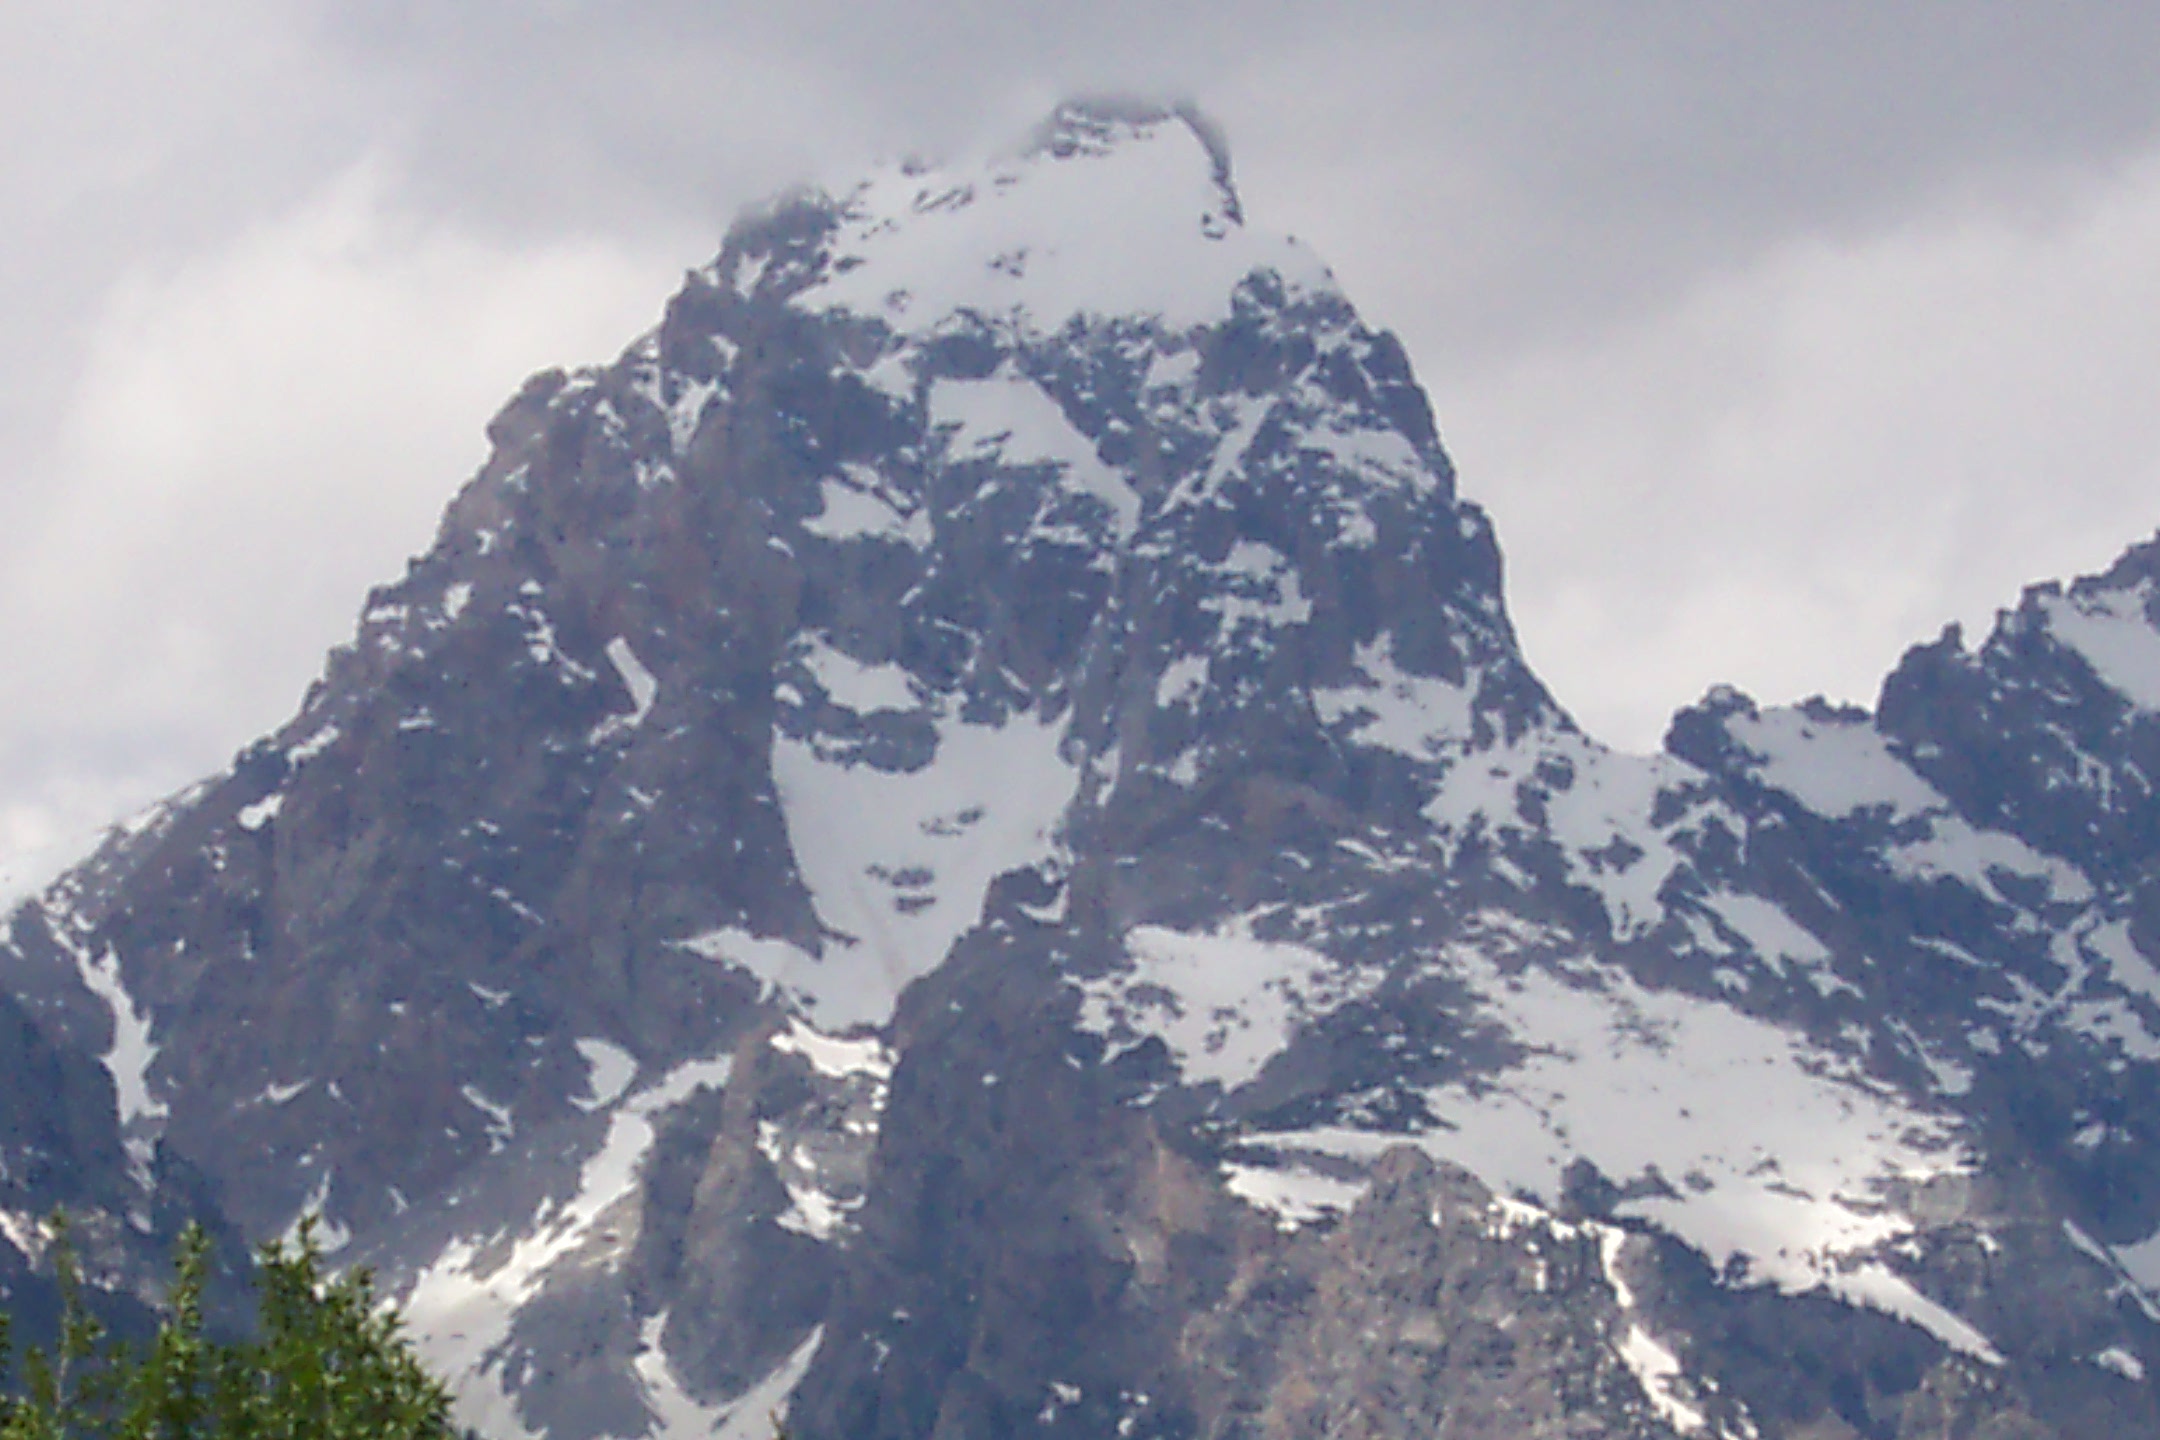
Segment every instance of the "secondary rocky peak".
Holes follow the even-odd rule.
[[[1969,648],[1956,630],[1909,652],[1884,683],[1879,708],[1881,727],[1904,747],[1913,764],[1980,822],[2017,830],[2045,851],[2103,872],[2135,873],[2160,842],[2160,540],[2132,546],[2105,571],[2069,582],[2030,585],[2014,608],[2002,610],[1984,642]]]

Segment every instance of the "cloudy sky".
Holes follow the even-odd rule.
[[[1955,619],[1979,627],[2028,580],[2098,568],[2160,520],[2160,5],[1850,0],[1783,6],[1719,3],[1288,3],[622,0],[192,0],[9,0],[0,16],[0,466],[0,858],[71,837],[213,768],[292,710],[326,647],[349,635],[363,592],[428,543],[437,510],[482,457],[482,423],[531,369],[613,356],[745,203],[803,177],[840,179],[880,157],[971,148],[1023,131],[1063,93],[1112,90],[1195,97],[1229,131],[1248,217],[1313,242],[1371,319],[1403,335],[1433,396],[1467,492],[1494,511],[1508,557],[1512,606],[1532,661],[1591,730],[1629,749],[1655,746],[1668,713],[1720,679],[1774,701],[1820,692],[1865,703],[1901,649]]]

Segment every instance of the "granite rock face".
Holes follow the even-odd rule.
[[[1062,108],[1025,150],[970,168],[901,167],[748,215],[617,362],[533,379],[488,428],[494,450],[403,578],[379,589],[295,717],[17,911],[0,946],[0,1072],[25,1095],[0,1116],[0,1284],[32,1286],[35,1205],[98,1213],[143,1253],[189,1213],[261,1240],[314,1213],[343,1261],[376,1266],[477,1429],[494,1436],[823,1436],[2063,1437],[2158,1431],[2160,895],[2154,888],[2160,641],[2152,545],[2097,578],[2031,592],[1975,653],[1953,634],[1908,656],[1873,713],[1713,693],[1675,718],[1664,755],[1624,756],[1585,736],[1525,664],[1507,618],[1492,526],[1464,499],[1400,344],[1366,324],[1309,252],[1246,226],[1219,136],[1188,112],[1097,104]]]

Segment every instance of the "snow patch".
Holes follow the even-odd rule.
[[[562,649],[551,618],[536,605],[513,603],[506,607],[506,612],[522,623],[527,656],[536,664],[556,669],[564,683],[581,682],[589,683],[598,678],[595,671],[572,657]],[[522,596],[537,593],[533,582],[529,581],[519,589]]]
[[[632,1361],[632,1369],[643,1389],[643,1402],[652,1423],[646,1434],[664,1440],[679,1436],[710,1436],[719,1428],[727,1408],[724,1404],[703,1404],[687,1393],[663,1349],[663,1335],[670,1311],[662,1311],[646,1318],[639,1330],[639,1349]]]
[[[2005,1363],[2003,1357],[1983,1333],[1962,1318],[1919,1293],[1910,1283],[1878,1262],[1870,1262],[1826,1276],[1824,1287],[1845,1301],[1882,1312],[1920,1327],[1948,1346],[1996,1367]]]
[[[2091,883],[2077,870],[2061,860],[2042,855],[2011,834],[1977,829],[1955,816],[1947,813],[1931,817],[1928,836],[1888,848],[1885,858],[1892,873],[1915,880],[1954,879],[2005,904],[2016,904],[1996,879],[1997,871],[2040,882],[2055,900],[2078,904],[2094,897]]]
[[[669,1311],[649,1316],[639,1328],[639,1349],[631,1365],[643,1390],[643,1403],[654,1424],[646,1433],[650,1440],[768,1440],[783,1433],[789,1402],[822,1341],[823,1329],[818,1326],[768,1375],[733,1400],[706,1404],[688,1394],[664,1352],[662,1340]]]
[[[1680,780],[1676,766],[1662,757],[1639,758],[1597,751],[1580,741],[1572,784],[1551,793],[1546,802],[1551,834],[1562,845],[1571,882],[1598,893],[1618,938],[1630,938],[1654,928],[1664,917],[1663,886],[1680,864],[1680,856],[1651,822],[1660,794]]]
[[[1231,1091],[1255,1078],[1269,1059],[1288,1045],[1300,1024],[1372,991],[1380,975],[1348,966],[1303,945],[1254,937],[1251,916],[1240,916],[1211,933],[1191,934],[1154,926],[1138,926],[1124,937],[1130,968],[1077,982],[1084,998],[1078,1024],[1122,1050],[1153,1036],[1166,1043],[1187,1083],[1215,1083]]]
[[[2134,1383],[2142,1383],[2146,1375],[2145,1365],[2131,1352],[2123,1346],[2111,1346],[2092,1356],[2093,1363],[2114,1373]]]
[[[1891,752],[1879,732],[1865,718],[1815,718],[1797,709],[1781,708],[1754,715],[1730,714],[1722,722],[1726,731],[1752,759],[1753,778],[1789,795],[1810,810],[1827,818],[1844,818],[1862,810],[1883,808],[1902,813],[1921,813],[1946,807],[1942,796]]]
[[[1391,488],[1421,490],[1429,488],[1432,482],[1426,462],[1409,440],[1394,429],[1369,427],[1350,430],[1323,428],[1309,430],[1299,437],[1300,449],[1325,456],[1337,466],[1364,480]]]
[[[872,1035],[850,1040],[827,1035],[791,1016],[788,1028],[775,1034],[769,1042],[774,1050],[801,1056],[820,1074],[837,1080],[860,1074],[881,1080],[890,1078],[895,1060],[893,1052]]]
[[[604,652],[632,699],[634,709],[626,715],[611,715],[599,723],[589,738],[589,743],[597,743],[634,731],[643,724],[656,702],[660,687],[658,680],[643,663],[625,637],[616,636],[607,643]]]
[[[871,538],[896,541],[920,549],[932,540],[928,512],[910,508],[894,498],[874,471],[860,465],[842,465],[844,480],[829,478],[820,481],[821,513],[803,522],[804,531],[830,541],[845,542]]]
[[[1704,1414],[1681,1398],[1686,1382],[1679,1361],[1671,1350],[1656,1340],[1639,1324],[1630,1324],[1616,1351],[1638,1381],[1656,1413],[1677,1432],[1685,1435],[1700,1432],[1706,1423]]]
[[[2148,1294],[2160,1295],[2160,1230],[2145,1240],[2131,1245],[2113,1247],[2111,1251],[2106,1251],[2132,1281]]]
[[[334,1173],[326,1169],[319,1175],[316,1185],[297,1215],[282,1234],[278,1243],[285,1249],[298,1249],[304,1233],[309,1235],[324,1255],[334,1255],[350,1244],[352,1233],[349,1228],[329,1218],[326,1207],[334,1186]]]
[[[1347,1179],[1292,1164],[1268,1165],[1227,1161],[1220,1166],[1228,1190],[1244,1202],[1273,1216],[1278,1228],[1287,1233],[1352,1209],[1368,1188],[1367,1181]]]
[[[2044,625],[2056,640],[2079,655],[2103,683],[2141,710],[2160,713],[2160,633],[2148,617],[2152,587],[2148,580],[2128,589],[2096,590],[2046,596],[2040,601]]]
[[[1187,655],[1179,657],[1166,666],[1158,681],[1155,700],[1158,708],[1169,708],[1204,694],[1206,681],[1210,668],[1210,658],[1204,655]]]
[[[1760,897],[1733,892],[1722,892],[1709,897],[1705,904],[1757,955],[1781,973],[1793,964],[1811,967],[1827,966],[1833,957],[1819,939],[1792,919],[1783,909]]]
[[[490,1099],[476,1086],[469,1084],[461,1087],[460,1094],[466,1102],[482,1112],[487,1118],[486,1130],[490,1153],[498,1152],[515,1136],[516,1128],[511,1108]]]
[[[806,1004],[825,973],[819,957],[786,940],[758,936],[737,927],[722,927],[672,942],[676,947],[710,960],[743,969],[762,982],[769,992],[777,991],[798,1004]]]
[[[801,661],[834,705],[861,715],[919,710],[921,706],[908,671],[898,664],[867,664],[835,648],[825,638],[815,636],[802,643]]]
[[[1423,811],[1451,850],[1475,834],[1512,835],[1529,841],[1547,832],[1558,844],[1569,882],[1599,897],[1618,940],[1633,939],[1658,927],[1666,917],[1663,887],[1683,862],[1674,844],[1675,830],[1653,824],[1661,800],[1698,782],[1700,773],[1670,757],[1619,755],[1576,733],[1534,730],[1512,743],[1460,758],[1445,773]],[[1540,805],[1544,811],[1542,828],[1524,817]]]
[[[282,793],[275,793],[241,808],[237,813],[236,822],[241,829],[248,832],[257,832],[272,821],[281,810],[284,797]]]
[[[298,768],[325,752],[342,734],[340,727],[333,724],[323,726],[305,740],[287,749],[285,757],[289,768]]]
[[[1705,1427],[1707,1417],[1686,1399],[1688,1385],[1677,1355],[1651,1335],[1635,1314],[1636,1296],[1619,1271],[1618,1264],[1628,1233],[1616,1226],[1599,1226],[1598,1235],[1603,1272],[1626,1322],[1626,1330],[1614,1351],[1636,1378],[1656,1414],[1676,1431],[1684,1435],[1697,1433]]]
[[[639,1067],[636,1058],[619,1045],[597,1036],[575,1040],[575,1047],[588,1066],[588,1098],[574,1098],[572,1103],[582,1110],[591,1111],[605,1108],[619,1099],[635,1077]]]
[[[0,1233],[17,1252],[33,1265],[41,1261],[49,1240],[43,1221],[33,1215],[0,1208]]]
[[[1139,525],[1141,499],[1124,477],[1100,460],[1092,442],[1074,426],[1054,399],[1025,377],[1006,370],[987,380],[940,380],[930,388],[928,409],[932,429],[945,431],[948,460],[986,462],[1005,467],[1049,465],[1059,473],[1062,486],[1095,499],[1111,517],[1117,542],[1127,542]]]
[[[666,410],[671,446],[678,457],[687,453],[706,411],[724,390],[720,382],[701,378],[681,378],[681,392]]]
[[[1064,724],[1015,713],[1001,725],[977,725],[940,714],[933,758],[919,770],[894,772],[827,754],[815,740],[775,739],[773,768],[791,848],[828,935],[814,964],[774,976],[822,1029],[883,1022],[902,988],[941,963],[954,942],[978,921],[991,881],[1008,870],[1040,863],[1054,855],[1056,830],[1078,787],[1079,769],[1060,755]]]
[[[156,1124],[167,1116],[170,1108],[152,1095],[147,1072],[159,1049],[151,1040],[151,1017],[139,1011],[125,986],[118,955],[109,948],[94,961],[84,949],[69,945],[83,983],[109,1008],[113,1031],[112,1043],[100,1060],[112,1079],[131,1175],[145,1192],[152,1187]]]
[[[1505,973],[1490,952],[1497,935],[1450,946],[1431,963],[1477,995],[1482,1018],[1496,1022],[1528,1052],[1517,1065],[1466,1083],[1429,1088],[1422,1097],[1438,1125],[1415,1136],[1337,1128],[1243,1137],[1249,1142],[1368,1160],[1405,1139],[1474,1173],[1494,1192],[1557,1196],[1564,1166],[1581,1156],[1618,1181],[1656,1173],[1666,1184],[1622,1207],[1659,1225],[1722,1268],[1732,1264],[1791,1293],[1833,1284],[1860,1257],[1911,1232],[1911,1223],[1888,1200],[1889,1186],[1968,1168],[1951,1126],[1854,1074],[1840,1074],[1836,1057],[1771,1024],[1680,994],[1646,990],[1622,972],[1579,960],[1560,973],[1536,966]]]
[[[835,1196],[816,1183],[817,1159],[802,1143],[790,1148],[783,1144],[781,1127],[774,1121],[759,1120],[757,1145],[781,1182],[790,1202],[786,1210],[774,1218],[779,1228],[823,1242],[832,1239],[846,1223],[848,1216],[864,1202],[862,1195],[846,1199]]]
[[[1208,410],[1220,428],[1216,446],[1207,471],[1186,476],[1164,507],[1174,509],[1206,501],[1216,496],[1228,482],[1242,474],[1244,462],[1274,406],[1273,397],[1240,395],[1217,400]]]
[[[263,1105],[275,1107],[287,1104],[316,1083],[310,1079],[286,1083],[272,1083],[245,1104],[250,1106]]]
[[[538,1436],[522,1420],[508,1383],[519,1362],[505,1347],[517,1311],[544,1286],[550,1269],[595,1238],[609,1212],[632,1192],[639,1169],[656,1135],[656,1118],[703,1086],[724,1084],[731,1069],[729,1058],[686,1061],[622,1103],[612,1115],[606,1137],[581,1168],[578,1190],[567,1202],[547,1201],[523,1233],[505,1245],[501,1236],[455,1239],[416,1277],[401,1310],[420,1357],[452,1386],[456,1421],[488,1435]]]
[[[1353,742],[1426,760],[1440,754],[1449,746],[1467,743],[1473,730],[1473,687],[1437,678],[1408,674],[1395,662],[1391,632],[1357,647],[1354,659],[1361,678],[1351,685],[1314,690],[1312,698],[1321,720],[1331,728],[1340,726]]]
[[[1200,600],[1200,608],[1218,614],[1221,634],[1229,637],[1245,626],[1271,628],[1308,623],[1314,614],[1312,602],[1302,592],[1298,573],[1286,555],[1261,542],[1238,540],[1223,561],[1212,569],[1219,582]]]

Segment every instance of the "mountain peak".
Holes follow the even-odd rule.
[[[2144,551],[2105,580],[2037,591],[1978,653],[1949,640],[1901,668],[1878,714],[1711,690],[1654,758],[1610,753],[1567,720],[1514,642],[1492,528],[1455,479],[1403,346],[1365,323],[1315,258],[1239,215],[1222,142],[1191,107],[1111,99],[1060,106],[1026,148],[799,193],[744,221],[616,362],[532,380],[489,428],[492,452],[407,575],[380,588],[296,717],[28,904],[1,931],[0,1284],[51,1203],[97,1204],[116,1233],[192,1207],[258,1241],[313,1213],[345,1262],[376,1267],[480,1432],[570,1440],[736,1434],[1103,1437],[1298,1433],[1887,1436],[1891,1416],[1962,1434],[2160,1434],[2160,1395],[2132,1384],[2160,1351],[2160,891],[2147,872],[2160,825],[2160,623]],[[1316,1375],[1309,1358],[1370,1351],[1387,1366]],[[1934,1424],[1938,1391],[1992,1407]]]
[[[1023,155],[1048,155],[1061,159],[1082,155],[1108,155],[1123,143],[1150,138],[1166,128],[1181,127],[1204,148],[1212,164],[1214,178],[1223,191],[1235,218],[1243,219],[1233,185],[1231,156],[1227,136],[1212,119],[1189,101],[1168,102],[1134,96],[1112,95],[1075,98],[1061,103],[1035,131]]]
[[[801,309],[876,321],[898,334],[927,335],[966,315],[1018,334],[1054,335],[1076,319],[1137,319],[1178,334],[1228,318],[1240,286],[1256,274],[1272,275],[1290,294],[1340,299],[1332,276],[1313,254],[1291,239],[1248,230],[1230,178],[1229,152],[1217,128],[1194,108],[1128,100],[1087,100],[1061,104],[1022,147],[985,160],[914,161],[882,167],[851,186],[794,196],[737,228],[710,276],[742,294],[779,291]]]

